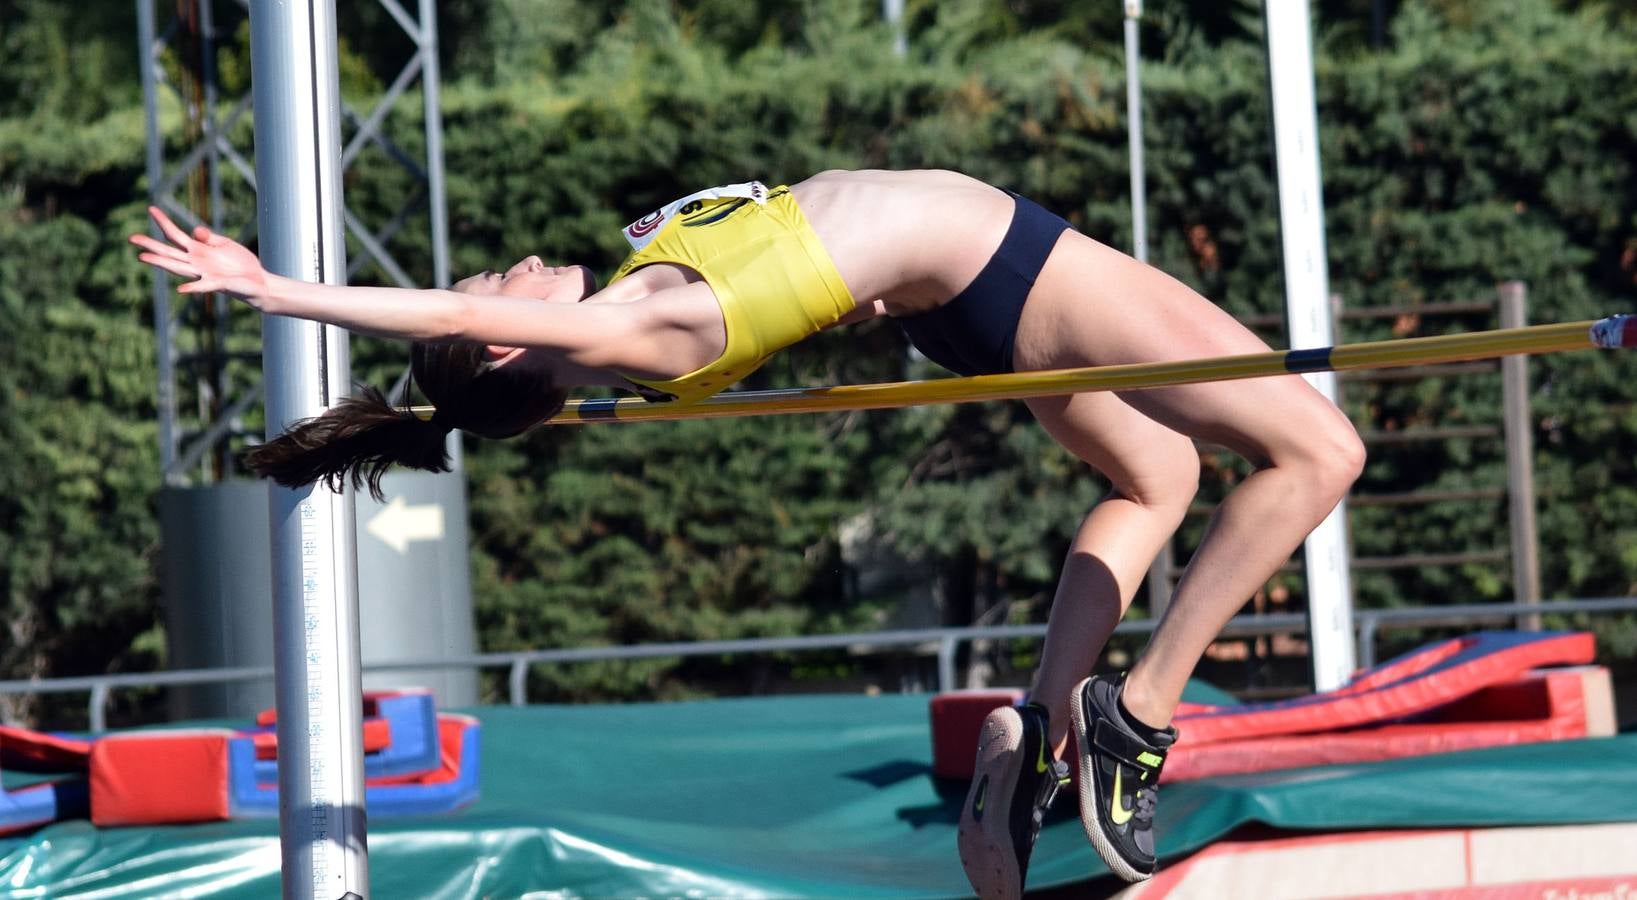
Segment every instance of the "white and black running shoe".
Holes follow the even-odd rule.
[[[983,721],[973,783],[963,808],[958,835],[959,854],[971,885],[982,900],[1013,900],[1022,896],[1029,860],[1045,815],[1060,789],[1071,781],[1068,764],[1056,759],[1047,744],[1048,713],[1043,706],[1032,704],[1021,707],[1005,707],[992,711]]]
[[[1159,778],[1167,752],[1178,736],[1174,728],[1156,731],[1134,728],[1119,706],[1119,695],[1124,682],[1095,676],[1080,683],[1071,697],[1071,714],[1079,756],[1079,793],[1082,824],[1090,841],[1114,874],[1130,882],[1148,879],[1156,867],[1153,825]]]

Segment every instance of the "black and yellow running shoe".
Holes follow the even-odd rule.
[[[1070,782],[1069,765],[1056,759],[1047,744],[1048,711],[1042,706],[1030,704],[1020,708],[1007,706],[993,711],[983,721],[973,783],[963,808],[958,835],[959,855],[971,885],[982,900],[1013,900],[1022,896],[1029,860],[1045,815],[1060,789]]]
[[[1159,731],[1133,726],[1119,705],[1119,695],[1124,682],[1094,676],[1080,683],[1071,697],[1071,714],[1079,756],[1079,792],[1082,824],[1090,841],[1114,874],[1130,882],[1148,879],[1156,867],[1153,824],[1160,773],[1168,750],[1178,737],[1174,727]]]

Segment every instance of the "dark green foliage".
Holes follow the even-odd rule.
[[[7,629],[0,643],[0,677],[66,675],[152,667],[156,650],[158,531],[153,499],[159,482],[154,402],[153,343],[144,303],[147,280],[120,245],[111,245],[93,224],[67,215],[40,221],[10,202],[0,202],[0,363],[6,382],[0,393],[0,442],[7,450],[0,477],[0,615]],[[31,705],[19,702],[3,711],[9,716],[31,711]],[[132,209],[114,213],[123,225],[133,224]]]
[[[1130,246],[1119,5],[1070,0],[909,2],[910,57],[896,58],[874,2],[589,3],[582,0],[461,0],[442,5],[448,183],[455,273],[506,265],[529,252],[609,272],[621,256],[620,225],[693,188],[756,177],[774,184],[829,167],[954,167],[1031,195],[1114,246]],[[832,416],[540,430],[519,441],[469,445],[476,597],[485,649],[703,639],[874,627],[894,620],[903,583],[861,595],[840,560],[842,524],[911,562],[907,578],[936,584],[943,622],[1042,620],[1068,536],[1102,489],[1095,477],[1033,427],[1020,404]],[[1390,4],[1391,26],[1375,44],[1367,0],[1320,3],[1319,95],[1332,286],[1350,307],[1483,298],[1506,278],[1529,283],[1532,321],[1565,321],[1630,309],[1637,280],[1637,32],[1621,5],[1471,0]],[[92,3],[85,37],[64,51],[34,36],[61,19],[48,3],[0,2],[0,41],[26,47],[0,77],[0,256],[10,491],[2,504],[9,621],[34,629],[11,643],[4,674],[101,669],[141,659],[131,642],[154,622],[152,387],[145,282],[118,243],[142,194],[141,118],[132,85],[110,62],[69,73],[64,53],[118,46],[128,13]],[[1282,312],[1283,300],[1259,4],[1151,2],[1143,39],[1152,259],[1237,314]],[[1588,351],[1532,362],[1544,588],[1549,596],[1620,596],[1637,591],[1637,361]],[[1354,509],[1352,538],[1360,556],[1504,547],[1505,500]],[[935,376],[887,323],[870,323],[781,354],[750,386],[841,383]],[[1348,410],[1366,431],[1500,422],[1496,378],[1347,385]],[[744,689],[744,668],[712,661],[538,668],[533,696],[582,699]],[[1498,486],[1505,474],[1498,440],[1376,447],[1361,491]],[[1371,606],[1509,598],[1509,568],[1489,563],[1360,575],[1360,603]],[[398,26],[366,4],[346,11],[344,81],[359,100],[397,73]],[[372,148],[348,177],[347,200],[366,222],[388,219],[415,187]],[[1347,324],[1347,341],[1494,327],[1482,316]],[[384,387],[403,369],[402,347],[358,341],[355,374]],[[429,282],[424,221],[411,217],[392,248]],[[1202,501],[1214,500],[1244,472],[1231,456],[1210,454]],[[409,100],[388,118],[387,133],[418,154],[420,104]],[[847,674],[823,658],[793,655],[783,674]],[[243,78],[242,33],[221,64]],[[1609,630],[1610,648],[1630,652],[1630,627]],[[1178,559],[1204,522],[1185,524]]]

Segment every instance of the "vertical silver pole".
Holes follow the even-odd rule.
[[[1142,8],[1141,0],[1123,0],[1127,93],[1128,145],[1133,241],[1133,258],[1145,263],[1149,259],[1146,218],[1145,162],[1142,124],[1139,30]],[[1169,604],[1173,589],[1172,542],[1168,539],[1150,565],[1146,580],[1151,616],[1158,617]]]
[[[1139,33],[1138,28],[1142,14],[1142,0],[1124,0],[1124,30],[1127,84],[1128,132],[1130,167],[1130,185],[1133,222],[1133,257],[1142,262],[1148,262],[1148,246],[1146,232],[1145,162],[1142,132]]]
[[[444,288],[451,284],[448,245],[448,230],[444,162],[441,122],[441,77],[438,57],[439,45],[436,15],[436,0],[419,0],[419,34],[417,40],[422,62],[421,79],[423,98],[429,208],[435,287]],[[446,440],[446,447],[450,457],[452,469],[457,472],[463,470],[463,447],[459,431],[451,431]]]
[[[170,305],[171,287],[169,276],[155,267],[151,272],[155,333],[158,350],[156,362],[158,381],[157,393],[160,469],[165,482],[170,483],[174,477],[172,470],[177,458],[176,409],[174,343],[171,336],[173,324]],[[153,194],[163,179],[163,153],[157,115],[157,91],[155,50],[156,40],[154,0],[137,0],[139,39],[140,73],[144,102],[146,141],[146,165],[150,202],[158,203],[158,196]],[[159,238],[157,227],[150,224],[150,233]]]
[[[361,729],[361,684],[353,497],[318,486],[293,491],[274,486],[271,494],[276,702],[278,707],[280,827],[285,898],[360,898],[368,896]],[[345,273],[340,176],[339,99],[333,0],[250,4],[260,253],[268,271],[313,282],[341,283]],[[297,420],[321,414],[348,390],[350,362],[345,331],[307,321],[267,316],[263,322],[266,407],[270,436]]]
[[[1269,69],[1290,347],[1296,350],[1334,345],[1324,229],[1315,92],[1308,0],[1266,0]],[[1312,669],[1315,690],[1330,690],[1344,685],[1355,667],[1345,500],[1306,539],[1305,550]],[[1334,402],[1337,397],[1335,373],[1314,373],[1303,376]]]
[[[907,40],[903,20],[905,9],[905,0],[883,0],[883,13],[893,34],[893,49],[895,57],[904,58],[907,54]]]
[[[222,209],[221,154],[218,143],[218,119],[216,112],[219,99],[217,81],[215,35],[212,0],[199,0],[199,46],[202,57],[200,71],[203,82],[203,138],[210,148],[206,158],[209,204],[209,225],[214,230],[221,232],[223,219]],[[232,299],[224,295],[216,295],[211,299],[216,305],[215,366],[215,381],[212,387],[220,410],[225,410],[229,403],[228,351],[233,309]],[[234,456],[226,440],[217,445],[215,472],[222,478],[231,477],[234,467]]]
[[[1541,596],[1535,514],[1535,489],[1533,475],[1533,448],[1527,355],[1515,355],[1502,358],[1504,424],[1515,603],[1538,604]],[[1526,325],[1526,285],[1518,281],[1508,281],[1499,286],[1501,328],[1520,328]],[[1538,631],[1542,626],[1540,614],[1536,613],[1518,617],[1518,627]]]
[[[423,90],[429,209],[430,215],[435,287],[444,288],[449,286],[448,233],[441,122],[441,77],[438,57],[439,45],[435,0],[419,0],[419,41],[422,64],[421,82]]]

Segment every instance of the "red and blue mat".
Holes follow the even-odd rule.
[[[1283,701],[1256,703],[1183,703],[1174,721],[1183,737],[1169,757],[1163,776],[1169,782],[1219,775],[1318,765],[1375,761],[1481,747],[1610,735],[1614,730],[1612,694],[1607,671],[1591,665],[1596,649],[1592,635],[1575,632],[1485,632],[1435,643],[1363,672],[1339,689]],[[930,703],[935,773],[953,779],[970,779],[978,731],[984,716],[995,707],[1017,702],[1020,691],[951,692],[937,696]]]
[[[559,896],[948,897],[970,892],[953,849],[964,785],[934,775],[925,695],[760,697],[683,703],[481,709],[483,796],[454,813],[370,819],[371,886],[375,895],[426,898],[519,895],[553,891]],[[1246,839],[1247,828],[1320,835],[1409,829],[1458,831],[1469,847],[1472,873],[1487,872],[1475,831],[1493,835],[1527,826],[1543,849],[1568,827],[1591,826],[1606,836],[1637,820],[1637,734],[1508,745],[1387,760],[1221,776],[1166,785],[1156,826],[1163,866],[1193,871],[1222,861],[1195,856]],[[149,897],[157,890],[228,898],[272,896],[280,889],[276,820],[255,818],[182,825],[99,828],[86,821],[64,821],[0,841],[0,885],[25,896]],[[1032,888],[1081,885],[1106,873],[1066,803],[1047,821],[1031,867]]]
[[[249,729],[201,728],[149,730],[115,733],[88,740],[39,733],[15,728],[0,728],[0,769],[54,776],[0,791],[0,834],[25,830],[53,821],[83,818],[101,826],[189,823],[278,816],[276,716],[268,710]],[[363,700],[366,800],[372,816],[445,813],[466,806],[478,796],[481,752],[480,723],[471,716],[437,712],[430,692],[410,690],[368,693]]]

